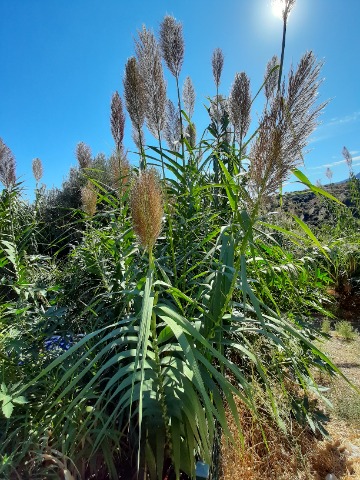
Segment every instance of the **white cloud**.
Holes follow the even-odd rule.
[[[334,167],[342,164],[346,163],[346,160],[343,160],[334,162],[330,163],[327,163],[319,166],[313,167],[308,167],[309,170],[320,170],[322,169]]]
[[[309,140],[309,144],[313,144],[325,140],[329,139],[333,134],[333,127],[344,125],[357,122],[360,118],[360,111],[356,111],[352,113],[341,117],[333,117],[330,121],[326,123],[320,124],[315,133]],[[360,152],[355,151],[349,153],[356,154]]]
[[[323,125],[323,127],[334,126],[349,123],[356,122],[360,117],[360,111],[357,111],[343,117],[336,117],[332,118],[329,122]]]
[[[343,160],[339,160],[334,162],[324,164],[319,166],[313,167],[308,167],[308,170],[321,170],[321,169],[337,167],[338,166],[346,163],[346,161],[344,158]],[[360,164],[358,163],[354,163],[355,162],[360,160],[360,155],[358,156],[352,157],[353,163],[353,167],[354,166],[358,166]]]

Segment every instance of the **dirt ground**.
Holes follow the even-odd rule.
[[[343,378],[319,378],[319,383],[329,387],[327,395],[335,408],[327,412],[330,420],[325,426],[331,437],[325,439],[314,436],[310,430],[305,430],[296,424],[290,427],[290,434],[285,435],[274,426],[265,425],[264,428],[268,444],[267,450],[259,427],[248,412],[239,403],[239,409],[245,434],[245,443],[243,449],[239,444],[238,449],[223,443],[222,450],[222,480],[325,480],[328,474],[334,474],[338,480],[360,480],[360,394],[350,387]],[[360,389],[360,336],[348,343],[331,331],[331,339],[324,342],[321,346],[323,350],[343,372],[354,385]],[[231,428],[236,436],[236,428],[233,424]]]

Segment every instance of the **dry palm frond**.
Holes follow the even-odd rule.
[[[155,138],[160,139],[160,134],[164,127],[165,123],[166,88],[161,61],[160,49],[153,32],[147,29],[144,25],[142,30],[138,32],[139,38],[136,42],[135,46],[141,75],[144,83],[146,106],[145,114],[148,128]]]
[[[245,72],[236,73],[234,82],[230,92],[228,102],[229,118],[234,127],[237,140],[241,143],[249,128],[250,124],[251,95],[250,92],[250,81]]]
[[[156,170],[152,168],[148,170],[140,172],[131,189],[131,211],[134,231],[141,245],[149,250],[151,250],[157,239],[160,233],[163,214],[163,199],[159,179]]]
[[[212,58],[212,68],[214,80],[216,87],[219,88],[224,62],[224,56],[222,51],[220,48],[216,48],[213,53]]]
[[[270,103],[269,107],[264,113],[260,123],[259,133],[251,148],[250,157],[251,162],[250,169],[250,184],[256,196],[267,195],[276,191],[288,177],[292,169],[302,162],[303,156],[302,152],[307,144],[310,135],[318,124],[318,118],[326,103],[315,105],[318,89],[321,82],[319,76],[322,63],[317,61],[312,52],[308,52],[302,58],[296,71],[290,70],[286,96],[284,84]]]
[[[111,106],[111,116],[110,120],[111,126],[111,132],[116,146],[116,150],[120,152],[122,150],[122,146],[124,135],[125,119],[125,115],[123,109],[121,98],[117,91],[112,95]]]
[[[196,97],[194,88],[190,77],[188,76],[187,76],[184,82],[182,96],[185,108],[185,110],[190,120],[194,112],[195,101]]]
[[[42,164],[41,159],[37,158],[35,158],[32,163],[32,169],[34,177],[37,183],[38,182],[39,182],[43,175],[43,168]]]
[[[170,149],[175,150],[173,151],[178,151],[180,146],[181,132],[181,127],[180,123],[179,112],[176,108],[171,100],[168,100],[166,107],[166,121],[164,131],[164,137]]]
[[[88,182],[81,190],[81,197],[83,209],[91,218],[95,213],[96,211],[97,197],[97,193],[95,188],[93,184],[89,181]]]
[[[76,147],[75,153],[76,157],[81,169],[89,168],[91,164],[92,160],[92,155],[90,147],[83,142],[79,142]]]
[[[16,168],[15,157],[9,148],[0,137],[0,180],[6,188],[8,188],[16,183]]]
[[[163,20],[160,26],[160,45],[163,57],[167,66],[174,77],[178,78],[182,67],[184,56],[184,42],[181,23],[177,22],[173,16],[166,15]]]
[[[126,105],[133,127],[133,139],[135,135],[136,142],[134,138],[135,143],[141,153],[143,151],[144,143],[142,142],[143,138],[143,133],[142,131],[145,118],[146,103],[144,83],[140,73],[139,67],[135,57],[130,57],[126,63],[125,72],[123,83],[124,87],[124,93]]]
[[[277,85],[279,72],[275,67],[279,65],[279,61],[278,56],[274,55],[267,65],[264,78],[265,84],[265,95],[268,102],[273,96],[275,94]]]

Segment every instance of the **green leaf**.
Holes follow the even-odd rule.
[[[319,249],[328,260],[330,260],[330,258],[327,253],[326,251],[319,241],[315,236],[311,230],[300,218],[293,214],[291,215],[294,219],[300,226],[306,234],[313,242]]]
[[[343,203],[338,199],[325,190],[319,187],[312,184],[310,180],[306,177],[306,175],[299,170],[295,169],[291,172],[301,181],[299,182],[305,185],[312,191],[316,194],[319,194],[328,198],[335,202],[340,204],[343,205]]]
[[[20,397],[16,397],[12,398],[12,402],[16,404],[24,404],[28,403],[28,402],[24,396],[18,396]]]
[[[5,418],[9,419],[10,418],[13,411],[14,406],[11,401],[11,397],[9,395],[8,397],[3,399],[2,411],[5,417]]]

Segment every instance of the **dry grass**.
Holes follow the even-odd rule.
[[[263,439],[261,429],[244,405],[238,402],[238,406],[245,438],[243,447],[239,439],[237,448],[229,445],[222,444],[222,452],[223,468],[222,480],[261,480],[265,478],[271,480],[324,480],[328,473],[334,473],[339,480],[360,480],[360,456],[354,455],[354,450],[360,453],[360,421],[356,419],[357,405],[360,407],[359,395],[343,380],[338,378],[329,382],[330,390],[330,397],[334,404],[335,408],[326,427],[331,437],[327,439],[317,438],[311,431],[294,423],[289,425],[287,435],[270,422],[264,422],[263,428],[265,432],[268,444],[268,450]],[[342,369],[351,381],[360,388],[360,338],[349,344],[334,336],[331,340],[324,344],[323,348],[326,352]],[[347,406],[349,413],[348,418],[341,416],[336,404],[341,401]],[[231,424],[232,432],[236,438],[236,426]]]

